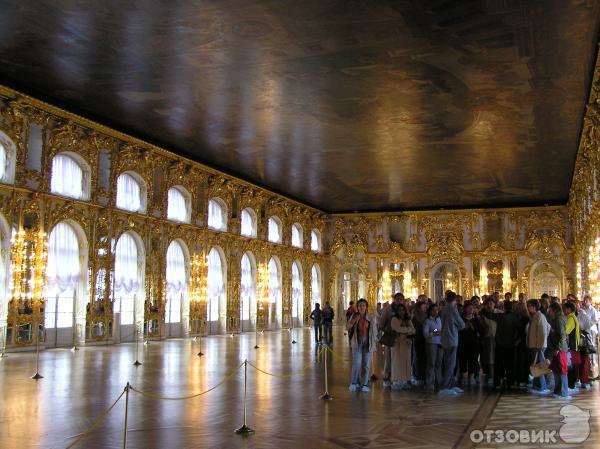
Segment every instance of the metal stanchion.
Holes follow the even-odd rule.
[[[126,396],[125,405],[125,410],[124,427],[123,448],[124,449],[126,449],[127,440],[127,436],[128,408],[128,402],[130,385],[129,382],[126,384],[125,391],[125,398]]]
[[[324,359],[324,363],[325,385],[325,392],[324,394],[320,396],[320,399],[328,401],[333,399],[333,396],[329,394],[328,389],[328,381],[327,356],[328,348],[326,348],[322,351],[323,353]]]
[[[79,349],[77,345],[77,335],[78,333],[76,313],[76,301],[73,301],[73,346],[70,351],[78,351]]]
[[[295,330],[292,326],[291,330],[292,336],[292,342],[291,342],[292,344],[296,344],[297,342],[294,337],[295,333]]]
[[[137,367],[138,366],[139,366],[143,364],[139,361],[139,330],[137,322],[134,321],[135,331],[135,336],[134,334],[136,349],[136,359],[133,365]]]
[[[247,370],[248,362],[249,361],[245,360],[244,365],[244,388],[243,411],[243,426],[235,430],[235,434],[241,434],[246,435],[255,433],[255,431],[247,426],[247,419],[246,421],[247,415]]]
[[[200,357],[204,355],[204,353],[202,351],[202,337],[200,334],[198,339],[199,345],[199,351],[196,355]]]
[[[258,313],[255,318],[255,344],[254,349],[259,349],[258,340]]]
[[[36,326],[36,373],[30,378],[36,380],[40,379],[44,377],[40,374],[39,373],[39,326]]]
[[[134,309],[133,313],[134,335],[134,339],[136,351],[136,359],[133,365],[137,367],[143,364],[139,361],[139,330],[138,326],[136,308],[137,310],[137,298],[134,297]],[[142,324],[143,326],[143,321]]]

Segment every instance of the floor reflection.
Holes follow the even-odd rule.
[[[88,346],[79,351],[51,350],[40,354],[40,373],[45,377],[37,382],[29,378],[35,370],[35,354],[11,353],[0,362],[0,445],[3,449],[30,448],[64,448],[73,442],[119,395],[128,381],[138,389],[164,396],[186,396],[203,391],[217,384],[247,359],[260,368],[279,376],[304,370],[300,375],[284,378],[267,376],[248,367],[248,425],[256,430],[255,436],[241,437],[232,432],[242,424],[243,368],[222,386],[203,396],[181,401],[162,401],[130,393],[128,448],[300,448],[304,449],[347,448],[395,448],[404,447],[435,448],[473,447],[464,437],[475,421],[484,426],[510,416],[525,416],[532,401],[552,401],[525,395],[496,398],[481,390],[473,390],[460,397],[442,398],[418,392],[383,392],[379,381],[371,394],[352,394],[347,390],[351,360],[346,340],[340,327],[335,330],[336,345],[328,360],[330,393],[335,397],[327,403],[318,399],[324,391],[323,364],[315,362],[315,349],[308,329],[294,332],[267,332],[258,335],[259,350],[254,349],[255,335],[251,333],[238,336],[211,336],[198,341],[176,339],[140,346],[141,367],[134,367],[135,345]],[[121,448],[122,444],[125,400],[121,400],[103,423],[75,447],[82,448]],[[585,406],[596,407],[598,393],[594,390],[587,394]],[[554,419],[552,404],[540,403],[539,414],[549,413],[548,419]],[[480,422],[474,418],[485,416],[488,421]],[[200,346],[205,355],[198,358]]]

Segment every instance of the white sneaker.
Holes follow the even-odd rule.
[[[462,389],[458,387],[455,387],[451,388],[452,391],[458,394],[463,393],[464,393],[464,389],[463,391]]]
[[[368,392],[367,393],[371,391],[371,389],[367,386],[369,385],[363,385],[360,391],[364,392]]]
[[[385,380],[384,379],[383,384],[384,389],[388,389],[392,387],[392,383],[388,380]]]
[[[457,394],[454,390],[450,389],[442,389],[440,390],[439,390],[438,394],[445,396],[448,396],[457,395]]]
[[[350,384],[349,389],[349,391],[354,392],[359,391],[359,387],[358,385],[353,383],[354,384]]]

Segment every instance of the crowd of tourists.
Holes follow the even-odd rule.
[[[522,293],[515,302],[510,293],[505,293],[503,301],[498,292],[464,301],[462,297],[451,291],[447,291],[443,300],[436,304],[422,294],[416,301],[405,299],[402,293],[396,293],[390,303],[378,304],[375,313],[369,313],[367,300],[359,299],[356,304],[351,302],[346,314],[346,327],[353,359],[350,391],[370,392],[372,362],[375,357],[383,363],[383,387],[395,390],[425,388],[443,395],[455,395],[463,393],[465,388],[481,385],[502,390],[521,389],[540,395],[552,394],[563,399],[570,399],[572,395],[592,386],[594,381],[590,373],[595,357],[600,314],[595,309],[589,296],[580,301],[573,294],[562,300],[545,294],[539,299],[526,299]],[[326,309],[313,311],[313,318],[333,320],[333,311],[327,303]],[[332,344],[330,325],[325,343]],[[320,344],[320,340],[315,327],[315,339]]]

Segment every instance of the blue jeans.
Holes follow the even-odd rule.
[[[456,364],[457,346],[452,346],[448,347],[443,347],[443,363],[444,367],[443,372],[443,382],[442,389],[448,389],[453,387],[455,375]]]
[[[539,349],[535,349],[531,348],[530,351],[531,365],[545,361],[545,348]],[[534,377],[532,384],[534,389],[539,390],[545,390],[547,387],[546,379],[545,376]]]
[[[436,386],[436,383],[441,386],[442,382],[442,363],[443,351],[441,345],[435,344],[427,343],[427,361],[426,380],[427,386],[432,388]]]
[[[332,334],[332,322],[327,322],[327,321],[322,324],[323,328],[324,340],[325,344],[330,345],[332,345],[333,341]]]
[[[358,344],[356,348],[352,348],[353,361],[351,383],[361,385],[368,385],[371,366],[371,353],[369,352],[368,337],[359,338],[357,340]]]
[[[318,344],[321,341],[322,337],[322,328],[321,324],[314,324],[315,342],[316,343]]]

